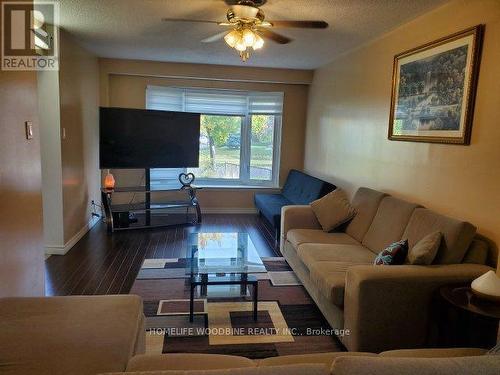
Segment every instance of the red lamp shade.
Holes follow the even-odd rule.
[[[104,181],[104,187],[107,189],[114,189],[115,185],[115,180],[113,175],[108,171]]]

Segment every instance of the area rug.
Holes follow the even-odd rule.
[[[144,311],[146,318],[146,354],[174,353],[183,352],[239,355],[254,359],[283,355],[338,351],[345,350],[321,313],[283,257],[262,258],[267,272],[253,275],[258,277],[259,288],[258,321],[253,321],[252,313],[251,286],[246,297],[241,297],[239,286],[208,286],[208,296],[195,296],[194,312],[194,322],[189,323],[189,280],[186,278],[184,268],[188,259],[181,258],[169,259],[149,259],[145,260],[130,293],[140,295],[144,301]]]

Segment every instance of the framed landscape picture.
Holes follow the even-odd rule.
[[[389,140],[461,144],[470,144],[470,140],[482,41],[484,26],[479,25],[394,56],[393,81],[389,127]]]

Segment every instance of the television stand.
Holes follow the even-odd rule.
[[[102,202],[105,213],[108,232],[113,232],[122,230],[141,229],[160,227],[184,224],[200,224],[202,220],[200,205],[196,196],[197,190],[201,189],[194,186],[183,186],[179,186],[165,189],[152,189],[146,186],[128,187],[122,187],[111,189],[101,189]],[[144,194],[144,200],[139,202],[117,203],[116,200],[120,200],[116,195],[125,193],[136,195],[139,194]],[[152,202],[151,196],[156,194],[165,196],[172,195],[181,196],[177,199],[168,199],[162,198],[158,203]],[[115,196],[115,203],[112,201]]]

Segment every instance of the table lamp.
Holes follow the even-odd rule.
[[[105,189],[109,189],[110,190],[114,189],[115,185],[115,180],[113,175],[111,174],[109,169],[107,170],[107,174],[105,177],[104,181],[104,185]]]
[[[492,270],[488,271],[488,272],[477,278],[472,282],[471,287],[472,291],[479,297],[493,301],[500,302],[500,277]]]

